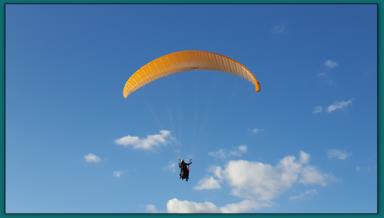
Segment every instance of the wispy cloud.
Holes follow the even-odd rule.
[[[115,143],[122,146],[126,148],[131,148],[139,150],[152,150],[159,146],[159,145],[168,143],[170,139],[171,133],[169,130],[160,130],[158,134],[149,135],[143,138],[141,138],[137,136],[133,136],[129,135],[115,140]]]
[[[315,114],[320,113],[323,111],[323,107],[321,106],[316,106],[313,110],[314,115]]]
[[[274,26],[273,27],[272,32],[276,34],[280,34],[286,32],[287,28],[287,22],[281,22],[279,23]]]
[[[257,134],[262,133],[260,132],[264,131],[264,129],[258,128],[253,128],[252,130],[251,128],[251,133],[256,135]]]
[[[289,199],[290,200],[300,200],[314,195],[318,194],[318,191],[315,189],[309,189],[311,190],[306,190],[306,191],[301,193],[297,195],[290,196]]]
[[[215,158],[222,159],[226,159],[236,157],[240,157],[247,152],[248,148],[247,149],[247,145],[240,145],[234,149],[230,150],[224,149],[220,149],[216,151],[210,152],[209,151],[209,155]]]
[[[339,65],[336,61],[329,59],[328,59],[324,61],[323,65],[323,69],[321,69],[320,73],[317,74],[319,78],[321,78],[322,81],[331,86],[334,86],[336,83],[333,79],[331,74],[329,73],[335,70]]]
[[[178,163],[177,163],[174,161],[169,161],[168,163],[163,169],[167,170],[174,173],[177,172],[178,168]]]
[[[332,177],[330,174],[324,173],[310,163],[311,156],[304,151],[300,151],[298,156],[288,155],[282,158],[275,166],[268,163],[250,161],[246,160],[230,160],[223,166],[217,166],[211,167],[212,176],[207,177],[200,181],[197,187],[208,182],[210,179],[212,185],[217,187],[225,184],[229,186],[231,195],[238,197],[243,200],[237,203],[231,204],[231,210],[224,210],[229,208],[229,204],[220,208],[211,202],[196,202],[173,200],[171,205],[166,204],[168,211],[190,211],[197,212],[201,211],[206,212],[224,212],[233,211],[248,212],[254,210],[272,206],[275,199],[282,193],[290,189],[296,185],[317,186],[326,186]],[[247,207],[248,204],[244,202],[251,203],[252,206]],[[196,190],[204,190],[203,188],[199,189]]]
[[[101,158],[95,154],[91,153],[87,153],[89,154],[84,155],[84,158],[85,162],[93,164],[99,163],[101,160]]]
[[[335,101],[331,104],[327,106],[324,106],[324,107],[320,105],[315,107],[314,108],[312,112],[314,114],[322,113],[323,112],[332,113],[337,111],[342,110],[352,105],[353,99],[348,99],[350,100]]]
[[[113,172],[113,177],[117,178],[121,178],[126,172],[122,170],[116,170],[114,171]]]
[[[324,62],[324,66],[330,69],[336,68],[338,65],[338,63],[336,61],[329,59]]]
[[[347,151],[343,150],[335,149],[329,149],[327,152],[327,154],[328,158],[342,160],[346,160],[350,155]]]
[[[216,178],[212,177],[206,177],[199,181],[198,185],[196,186],[195,187],[196,190],[208,190],[217,189],[221,188],[221,187],[218,180]]]
[[[317,74],[319,77],[326,77],[327,76],[326,72],[321,72]]]
[[[339,110],[343,109],[351,105],[352,103],[352,99],[348,99],[350,100],[336,101],[327,107],[327,109],[326,109],[328,113],[331,113],[336,111]]]
[[[151,204],[147,204],[146,207],[146,212],[151,213],[157,213],[158,211],[157,207],[155,205]]]

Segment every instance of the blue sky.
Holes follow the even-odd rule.
[[[376,5],[6,5],[6,212],[89,212],[93,213],[182,212],[225,212],[286,213],[376,212],[377,110]],[[125,99],[121,91],[128,77],[148,61],[170,52],[187,49],[206,50],[224,54],[241,62],[252,71],[261,83],[262,91],[255,94],[253,84],[232,75],[205,71],[198,71],[171,76],[151,83]],[[178,158],[192,158],[190,182],[179,181],[176,165]]]

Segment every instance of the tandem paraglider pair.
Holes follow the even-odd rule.
[[[180,170],[180,174],[179,175],[180,179],[184,180],[184,178],[187,182],[189,179],[189,165],[190,165],[193,163],[191,162],[192,158],[191,160],[190,158],[189,163],[187,163],[183,160],[180,160],[179,165]]]
[[[195,50],[187,50],[183,51],[179,51],[167,54],[156,59],[144,65],[128,78],[123,89],[123,95],[125,99],[131,94],[142,87],[151,82],[164,77],[178,73],[197,70],[220,71],[236,75],[252,83],[255,87],[256,92],[260,92],[260,84],[256,78],[249,69],[239,62],[226,56],[212,52]],[[180,179],[188,181],[189,177],[189,166],[192,162],[187,163],[182,159],[179,164],[180,170]]]

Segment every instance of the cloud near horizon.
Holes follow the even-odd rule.
[[[146,212],[151,213],[157,213],[158,211],[157,207],[155,205],[151,204],[147,204],[146,207]]]
[[[199,202],[184,200],[180,200],[176,198],[172,198],[167,202],[166,207],[168,213],[241,213],[249,211],[253,209],[264,208],[269,207],[272,205],[264,204],[258,204],[249,200],[245,200],[235,203],[227,204],[221,207],[220,207],[209,201]]]

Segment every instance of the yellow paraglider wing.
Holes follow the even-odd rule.
[[[156,59],[144,65],[138,70],[127,80],[123,90],[123,95],[125,98],[143,86],[153,81],[166,76],[181,72],[196,70],[211,70],[227,72],[241,77],[254,84],[256,91],[260,92],[260,85],[255,76],[242,64],[226,56],[208,51],[188,50],[184,51],[180,51],[167,54]]]

